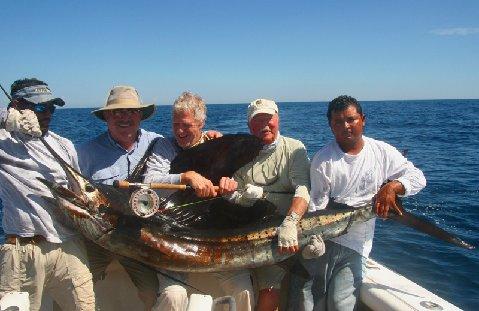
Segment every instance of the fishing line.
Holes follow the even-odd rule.
[[[204,295],[209,295],[209,294],[203,291],[188,283],[170,275],[168,273],[158,270],[156,270],[156,272],[174,281],[191,288],[199,292]]]
[[[12,101],[12,98],[11,97],[6,91],[0,83],[0,87],[9,100]]]
[[[175,208],[188,206],[197,204],[205,202],[210,201],[217,199],[222,198],[221,196],[216,196],[218,197],[215,197],[203,200],[187,203],[179,205],[176,205]],[[168,201],[167,203],[169,203]]]
[[[179,205],[175,205],[175,208],[183,207],[197,204],[210,201],[217,199],[223,198],[222,196],[218,196],[216,197],[215,197],[203,200],[187,203]],[[275,194],[294,194],[293,192],[283,191],[266,191],[263,193],[268,194],[270,193]],[[169,203],[170,202],[165,202],[165,204]],[[240,192],[244,192],[242,191],[237,191]]]

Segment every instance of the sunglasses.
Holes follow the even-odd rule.
[[[44,103],[35,104],[26,100],[22,98],[16,100],[18,105],[18,109],[22,110],[24,109],[28,109],[33,111],[37,113],[43,113],[48,111],[52,114],[53,114],[56,108],[54,104],[48,102]]]
[[[125,109],[115,109],[111,110],[112,115],[116,117],[122,116],[125,115],[131,116],[134,115],[141,113],[141,110],[139,109],[135,109],[127,108]]]
[[[52,115],[54,113],[56,108],[54,104],[49,103],[45,104],[46,103],[42,103],[38,104],[34,104],[33,109],[32,109],[34,112],[41,113],[49,111]]]

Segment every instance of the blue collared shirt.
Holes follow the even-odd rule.
[[[158,137],[159,139],[155,145],[161,145],[165,151],[166,158],[171,161],[176,153],[173,146],[169,140],[158,134],[140,129],[138,137],[134,147],[131,151],[126,150],[113,140],[107,131],[90,141],[79,146],[77,151],[80,166],[82,174],[96,182],[112,185],[114,180],[125,180],[131,175],[137,165],[144,155],[152,141]]]

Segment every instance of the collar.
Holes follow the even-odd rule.
[[[187,148],[182,148],[177,142],[177,141],[174,136],[171,139],[176,147],[179,149],[177,150],[185,150],[196,146],[205,142],[206,141],[211,140],[211,138],[205,133],[207,132],[202,132],[201,136],[197,143]]]
[[[142,130],[141,127],[138,131],[137,138],[136,136],[135,142],[133,148],[129,151],[123,147],[110,135],[109,131],[107,131],[107,135],[108,139],[112,145],[117,147],[129,153],[136,149],[137,146],[139,141],[142,134]]]
[[[279,131],[277,137],[273,143],[269,144],[263,146],[261,151],[263,152],[267,152],[275,150],[279,143],[279,141],[281,136]]]
[[[206,134],[205,132],[202,132],[200,139],[199,138],[198,142],[188,148],[194,147],[208,140],[210,140],[210,139]]]

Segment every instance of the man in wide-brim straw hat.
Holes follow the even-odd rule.
[[[115,180],[127,180],[142,158],[151,150],[150,145],[161,144],[172,159],[175,153],[172,145],[167,139],[160,135],[140,128],[141,121],[147,119],[153,114],[155,109],[154,105],[143,105],[136,89],[130,86],[115,86],[110,91],[105,106],[92,112],[97,117],[106,122],[108,130],[78,148],[79,162],[82,173],[96,182],[112,185]],[[143,302],[147,311],[154,306],[158,295],[159,305],[157,310],[175,310],[186,309],[187,301],[186,291],[178,292],[167,292],[163,290],[159,293],[159,283],[156,275],[156,271],[134,260],[118,256],[90,242],[86,242],[92,274],[95,281],[104,277],[107,265],[116,258],[125,269],[138,290],[138,296]],[[97,297],[98,302],[107,302],[109,298]]]
[[[107,100],[105,106],[92,112],[96,116],[102,120],[105,120],[104,112],[110,111],[108,112],[116,111],[124,109],[129,110],[137,110],[142,113],[141,121],[148,118],[154,113],[155,107],[153,104],[149,105],[144,105],[142,104],[137,90],[130,86],[117,86],[112,88],[110,92]]]

